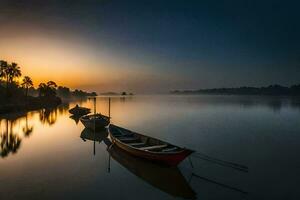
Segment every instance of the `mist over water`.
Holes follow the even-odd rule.
[[[160,95],[145,96],[113,97],[111,103],[111,111],[112,123],[134,131],[164,140],[176,145],[189,148],[212,157],[244,165],[250,169],[248,173],[236,170],[200,159],[195,156],[191,156],[193,168],[187,159],[181,163],[177,169],[169,170],[151,165],[116,151],[110,155],[104,142],[105,133],[100,133],[94,143],[92,135],[84,130],[83,125],[76,119],[71,119],[68,110],[77,104],[93,109],[93,102],[88,100],[66,103],[56,109],[34,111],[15,115],[0,116],[0,199],[86,199],[90,198],[113,199],[170,199],[186,197],[201,199],[299,199],[300,195],[297,186],[300,180],[300,162],[298,157],[300,138],[300,99],[279,97],[237,96],[222,96],[196,95],[192,96]],[[97,111],[108,116],[108,99],[100,96],[97,100]],[[160,178],[170,179],[169,184],[163,182]],[[135,163],[134,167],[129,163]],[[243,193],[237,190],[249,193]]]

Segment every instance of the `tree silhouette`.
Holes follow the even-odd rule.
[[[33,87],[33,82],[31,78],[27,76],[25,76],[22,81],[22,84],[21,85],[25,88],[26,92],[26,94],[25,92],[27,98],[28,95],[28,89],[31,87]]]
[[[20,68],[17,63],[12,62],[14,63],[9,64],[7,69],[7,73],[6,71],[8,78],[9,82],[12,83],[15,77],[16,78],[21,76],[21,72]]]
[[[1,60],[0,63],[0,78],[2,78],[6,80],[6,92],[8,95],[8,86],[9,78],[7,73],[8,71],[9,63],[8,65],[7,61]]]
[[[40,98],[41,96],[45,96],[46,91],[47,89],[47,85],[44,83],[40,83],[38,87],[39,93]]]
[[[56,96],[56,91],[57,85],[56,83],[52,81],[48,81],[46,85],[46,83],[40,83],[39,86],[38,91],[39,89],[39,95],[40,97],[43,96],[51,97]]]
[[[0,60],[0,79],[5,78],[6,78],[6,69],[8,65],[8,63],[6,61],[2,60]]]
[[[21,76],[21,72],[20,68],[17,63],[12,62],[14,63],[9,64],[5,61],[1,61],[1,77],[5,79],[6,79],[6,87],[7,97],[8,95],[8,87],[10,83],[11,85],[14,79]]]
[[[56,96],[56,92],[57,84],[53,81],[48,81],[47,84],[46,96]]]

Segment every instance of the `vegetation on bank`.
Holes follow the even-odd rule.
[[[111,95],[109,96],[113,95],[117,95],[115,96],[120,95],[124,96],[131,95],[132,97],[133,93],[128,93],[124,91],[120,93],[114,92],[106,92],[99,94],[102,95]]]
[[[170,92],[173,94],[207,94],[228,95],[264,95],[285,96],[300,96],[300,84],[298,85],[293,85],[289,87],[287,87],[279,85],[271,85],[267,87],[249,87],[229,88],[219,88],[209,89],[189,90],[175,90]]]
[[[0,114],[5,113],[17,111],[27,110],[31,110],[56,106],[62,103],[61,98],[78,97],[82,97],[98,95],[95,93],[90,93],[79,90],[71,91],[68,87],[59,86],[53,81],[49,81],[46,83],[40,83],[38,88],[34,88],[33,80],[28,76],[24,76],[21,80],[22,73],[20,68],[17,63],[9,63],[3,60],[0,60]]]

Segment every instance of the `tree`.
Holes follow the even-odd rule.
[[[7,61],[1,60],[0,63],[0,79],[2,79],[6,80],[6,89],[8,95],[8,77],[6,72],[7,72],[8,65]]]
[[[59,86],[57,89],[57,95],[65,97],[69,97],[71,93],[69,88],[67,87]]]
[[[45,96],[45,95],[47,88],[47,84],[44,83],[40,83],[38,87],[39,93],[40,98],[41,96]]]
[[[31,87],[33,87],[33,82],[31,78],[27,76],[25,76],[22,81],[22,84],[21,85],[25,88],[26,92],[26,98],[28,95],[28,89]]]
[[[7,69],[6,72],[8,79],[9,83],[12,83],[15,77],[16,78],[17,78],[21,76],[21,72],[20,68],[17,63],[12,62],[14,63],[9,64],[7,68],[5,69]]]
[[[8,63],[6,61],[2,60],[0,60],[0,79],[5,78],[6,78],[6,69],[8,65]]]
[[[40,98],[42,96],[52,97],[50,96],[56,96],[56,89],[57,85],[56,83],[52,81],[48,81],[46,85],[46,83],[43,83],[39,84],[38,91],[39,89],[39,94]]]
[[[8,88],[9,84],[12,84],[14,79],[19,77],[21,76],[21,72],[20,68],[17,63],[13,63],[15,62],[12,63],[7,65],[7,67],[5,67],[5,73],[6,83],[7,97],[9,93],[8,92]]]
[[[48,81],[47,84],[46,96],[56,96],[56,92],[57,84],[53,81]]]
[[[2,60],[0,62],[0,78],[4,78],[6,82],[6,86],[7,96],[8,94],[8,86],[13,82],[14,78],[20,77],[21,76],[21,72],[20,68],[17,63],[12,62],[14,63],[8,64],[6,61]]]

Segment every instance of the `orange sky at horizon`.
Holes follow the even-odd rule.
[[[0,49],[1,59],[11,62],[16,62],[20,67],[22,72],[22,76],[28,76],[33,78],[35,88],[42,82],[46,82],[50,80],[54,81],[59,85],[67,86],[73,89],[77,88],[81,89],[105,92],[107,91],[122,90],[129,85],[128,90],[133,90],[131,81],[140,79],[140,83],[148,79],[158,78],[151,71],[144,68],[140,70],[131,61],[120,58],[116,55],[114,56],[104,48],[100,50],[93,48],[93,46],[73,36],[61,38],[56,36],[27,34],[21,36],[17,35],[11,35],[7,34],[6,37],[0,37],[1,46],[6,46]]]

